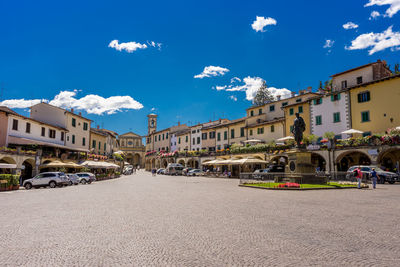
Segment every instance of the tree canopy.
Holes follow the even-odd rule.
[[[268,89],[265,81],[263,81],[263,83],[261,87],[258,90],[253,100],[253,105],[256,106],[262,105],[266,103],[270,103],[270,102],[274,101],[274,97]]]

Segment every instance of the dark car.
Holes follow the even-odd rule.
[[[265,169],[259,169],[254,171],[253,174],[253,178],[260,179],[264,177],[265,178],[268,176],[272,176],[267,174],[279,173],[283,173],[285,170],[285,166],[281,165],[272,165]]]
[[[354,177],[354,170],[358,167],[360,168],[362,173],[363,173],[363,178],[370,179],[372,170],[374,167],[377,174],[380,178],[378,181],[383,184],[386,182],[393,184],[397,181],[399,181],[399,177],[396,173],[385,171],[376,166],[370,166],[356,165],[358,166],[353,166],[348,169],[346,176],[347,179]]]

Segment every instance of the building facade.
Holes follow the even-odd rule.
[[[139,166],[139,167],[143,167],[144,165],[145,147],[142,142],[142,136],[139,135],[132,132],[129,132],[118,136],[118,141],[120,145],[120,150],[124,152],[125,158],[126,161],[130,164],[136,167]]]
[[[96,129],[92,128],[91,130],[90,128],[90,149],[89,147],[90,152],[99,155],[107,155],[107,133],[104,132],[98,129]]]

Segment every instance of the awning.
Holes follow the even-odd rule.
[[[9,135],[8,138],[8,143],[12,144],[21,145],[34,145],[47,146],[65,149],[68,150],[84,152],[88,152],[90,151],[86,149],[74,148],[62,145],[46,142],[36,140],[25,138]]]
[[[294,140],[294,137],[292,136],[288,136],[281,138],[277,139],[277,141],[281,141]]]
[[[237,165],[252,164],[264,164],[268,163],[267,161],[255,158],[243,158],[245,159],[241,159],[233,160],[232,163],[233,165]]]
[[[98,161],[86,161],[80,164],[82,167],[95,168],[118,168],[121,167],[115,164],[106,162]]]
[[[0,163],[0,169],[4,169],[7,168],[12,169],[16,169],[17,165],[15,164]]]
[[[352,129],[347,130],[340,133],[344,134],[362,134],[363,132],[358,130]]]
[[[40,168],[63,168],[61,167],[68,168],[82,168],[82,166],[73,162],[68,162],[55,161],[40,165]]]

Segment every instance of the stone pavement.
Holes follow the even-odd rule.
[[[160,176],[154,177],[142,171],[138,174],[92,184],[53,189],[36,189],[0,193],[0,266],[167,266],[384,266],[400,266],[400,185],[378,185],[378,190],[328,190],[295,192],[262,190],[238,187],[238,180]]]

